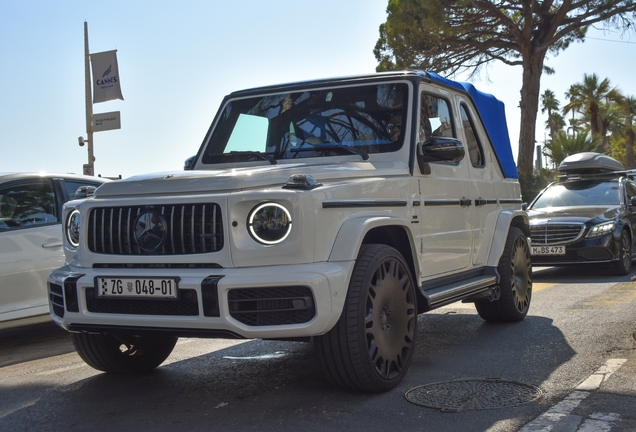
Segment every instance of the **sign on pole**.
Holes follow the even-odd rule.
[[[83,167],[83,174],[86,175],[90,176],[94,176],[94,165],[92,164],[84,164]]]
[[[93,114],[93,126],[92,130],[95,132],[102,131],[117,129],[121,129],[120,115],[120,111],[112,112],[97,114]]]
[[[123,100],[120,84],[119,74],[116,54],[116,50],[90,54],[93,76],[93,104],[110,100],[117,99]]]

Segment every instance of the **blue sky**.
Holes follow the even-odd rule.
[[[78,147],[77,137],[85,134],[83,22],[88,21],[90,53],[117,49],[122,91],[125,99],[94,104],[94,113],[121,111],[121,129],[95,133],[95,172],[106,176],[129,176],[146,172],[181,170],[185,159],[196,152],[224,95],[243,88],[300,80],[374,72],[376,64],[372,51],[378,37],[378,27],[386,18],[387,0],[249,0],[229,2],[215,1],[131,1],[111,0],[107,2],[65,1],[0,1],[0,55],[0,171],[39,171],[80,173],[87,160],[87,147]],[[636,38],[592,30],[586,43],[574,45],[547,64],[556,68],[556,75],[543,77],[542,89],[551,88],[563,104],[565,91],[586,73],[608,78],[626,94],[635,96]],[[505,102],[513,150],[516,158],[519,123],[518,103],[522,69],[494,64],[473,83],[481,90],[492,93]],[[536,141],[543,141],[545,116],[539,116]]]

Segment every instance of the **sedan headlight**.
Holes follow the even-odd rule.
[[[80,238],[80,227],[81,217],[80,213],[76,208],[67,215],[65,223],[65,233],[68,244],[73,248],[77,248],[79,246]]]
[[[606,222],[593,226],[586,237],[591,238],[602,236],[613,232],[616,226],[615,220],[610,222]]]
[[[252,209],[248,217],[247,223],[250,235],[258,242],[267,245],[275,245],[285,240],[291,231],[292,225],[291,216],[289,212],[283,205],[277,203],[269,202],[258,205]]]

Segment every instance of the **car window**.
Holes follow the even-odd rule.
[[[97,188],[102,184],[100,183],[65,179],[65,185],[69,196],[69,200],[72,200],[76,198],[82,198],[86,196],[86,186]]]
[[[471,162],[474,167],[484,167],[484,161],[483,152],[475,130],[473,121],[469,114],[465,105],[461,104],[460,108],[463,128],[466,136],[466,146],[467,146]]]
[[[425,93],[421,93],[421,100],[420,125],[420,142],[423,142],[432,137],[440,136],[441,137],[455,137],[453,124],[448,102],[440,97]]]
[[[636,196],[636,184],[633,182],[629,180],[625,181],[625,188],[626,190],[628,203],[630,202],[632,198]]]
[[[295,159],[355,154],[359,152],[370,153],[392,152],[400,149],[403,143],[409,92],[408,84],[394,83],[350,87],[318,89],[242,98],[229,101],[221,110],[219,118],[202,157],[203,164],[241,162],[257,160]]]
[[[0,187],[0,229],[10,229],[49,224],[58,222],[56,201],[51,181],[43,181],[41,182],[32,182],[16,183]]]
[[[555,184],[550,187],[532,204],[531,208],[535,209],[549,207],[572,206],[620,205],[619,185],[617,181],[597,180],[581,180],[579,181],[573,181],[560,184]]]

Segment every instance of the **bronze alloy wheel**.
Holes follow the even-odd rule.
[[[511,322],[523,320],[528,312],[532,295],[532,269],[529,245],[525,234],[519,228],[510,227],[505,246],[497,268],[499,275],[500,296],[497,300],[483,299],[475,301],[475,306],[480,316],[486,321],[499,322]]]
[[[531,258],[527,240],[522,236],[517,236],[514,242],[510,263],[512,276],[511,281],[511,285],[513,300],[517,310],[521,313],[527,313],[530,303],[531,290],[532,286],[531,269]]]
[[[327,334],[315,338],[316,347],[331,383],[347,389],[371,392],[379,392],[391,390],[403,379],[411,362],[416,338],[417,311],[415,286],[411,272],[405,260],[397,250],[387,245],[363,245],[359,253],[350,283],[343,312],[337,324]]]
[[[367,290],[367,298],[365,310],[365,328],[367,347],[371,361],[375,368],[376,373],[385,379],[393,379],[401,373],[406,364],[406,357],[413,347],[415,327],[413,323],[415,307],[415,299],[413,293],[406,285],[411,283],[407,270],[402,263],[395,258],[389,256],[376,269]]]

